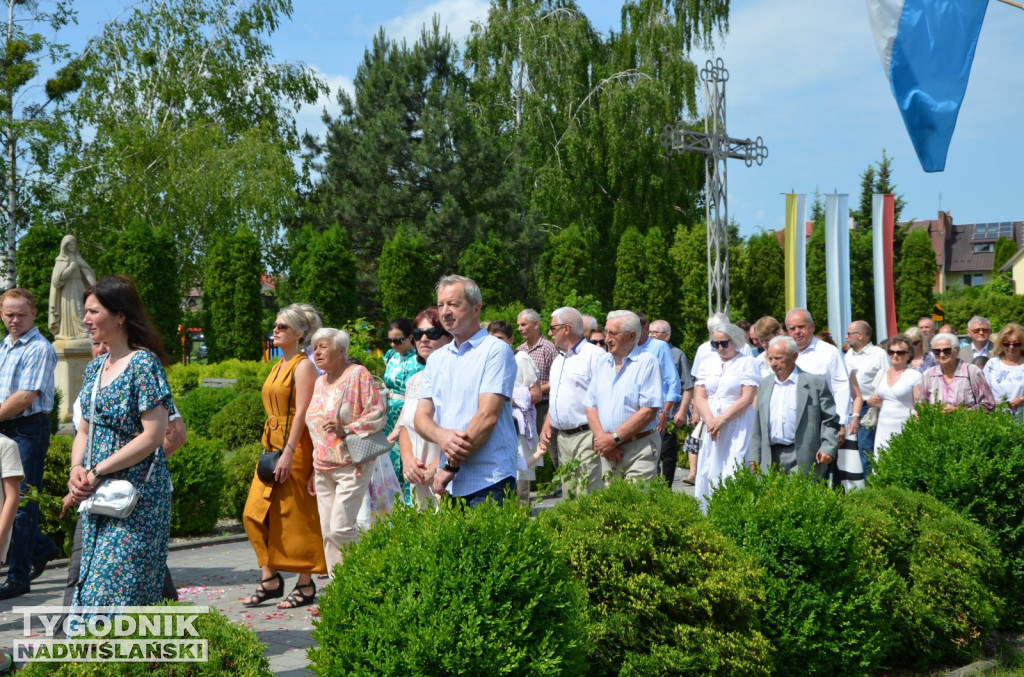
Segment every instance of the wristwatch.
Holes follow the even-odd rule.
[[[622,444],[622,440],[620,436],[616,433],[613,433],[613,439],[616,445],[618,446]]]
[[[460,466],[451,466],[447,458],[444,459],[439,467],[439,470],[450,472],[454,474],[458,472]]]

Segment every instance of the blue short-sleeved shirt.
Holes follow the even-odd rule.
[[[506,398],[495,426],[485,443],[460,466],[448,489],[453,496],[468,495],[516,475],[518,450],[516,433],[512,416],[511,398],[517,371],[514,355],[510,347],[481,329],[474,336],[458,345],[452,342],[436,351],[428,359],[419,394],[420,399],[431,399],[435,408],[435,421],[441,428],[464,431],[479,408],[479,395],[484,394],[498,394]]]
[[[681,400],[681,386],[678,372],[675,366],[670,345],[662,340],[649,337],[640,349],[652,355],[658,360],[661,372],[663,396],[666,402],[677,402]]]
[[[665,404],[661,371],[657,358],[637,346],[623,360],[622,367],[616,372],[614,359],[598,364],[588,388],[586,402],[588,407],[597,409],[602,427],[605,432],[613,432],[642,407],[661,408]],[[645,430],[653,429],[657,424],[653,419]]]
[[[0,401],[4,401],[15,391],[36,391],[40,394],[18,417],[28,416],[52,410],[55,386],[54,381],[54,372],[57,362],[57,356],[54,348],[39,332],[35,326],[13,342],[9,334],[0,344]]]

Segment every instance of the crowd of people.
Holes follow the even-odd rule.
[[[608,312],[604,325],[568,306],[552,311],[545,339],[537,311],[524,309],[515,322],[481,323],[482,296],[473,280],[451,274],[437,283],[437,305],[389,323],[382,380],[349,356],[350,335],[326,326],[314,307],[296,303],[280,310],[273,325],[273,344],[282,353],[261,389],[266,415],[260,468],[255,468],[242,520],[262,576],[246,607],[280,598],[279,608],[305,607],[316,599],[315,575],[332,576],[345,547],[402,501],[433,511],[450,495],[466,510],[486,500],[528,502],[536,467],[548,462],[557,469],[556,481],[569,497],[597,491],[616,478],[675,480],[681,429],[694,429],[684,444],[690,472],[685,476],[702,507],[724,479],[745,467],[764,472],[770,466],[835,479],[840,449],[856,448],[862,473],[914,413],[917,402],[990,410],[1002,405],[1024,423],[1024,329],[1014,322],[1001,327],[994,339],[988,319],[972,317],[965,346],[950,326],[937,328],[930,317],[875,346],[868,322],[851,322],[842,347],[817,329],[809,311],[794,308],[781,320],[767,316],[746,324],[715,313],[692,360],[672,343],[670,323],[625,309]],[[77,401],[66,509],[82,507],[65,601],[72,606],[141,606],[176,595],[166,567],[172,489],[166,461],[187,437],[163,369],[168,360],[133,284],[116,276],[98,281],[83,293],[84,323],[95,348]],[[38,530],[38,504],[17,505],[18,484],[40,487],[53,404],[55,349],[35,328],[35,301],[28,291],[14,288],[0,297],[7,336],[0,346],[0,547],[12,533],[9,572],[0,599],[22,595],[57,552],[56,546]],[[116,516],[96,509],[97,490],[110,480],[127,480],[139,493],[134,509]],[[283,572],[298,576],[287,596]]]

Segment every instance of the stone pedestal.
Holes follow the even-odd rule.
[[[55,387],[61,390],[63,398],[60,404],[59,416],[62,423],[71,421],[73,404],[80,392],[83,382],[84,371],[92,358],[92,346],[91,339],[56,340],[53,344],[58,357],[58,361],[55,372]]]

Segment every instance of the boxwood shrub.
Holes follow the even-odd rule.
[[[208,640],[208,662],[118,662],[114,661],[61,663],[57,662],[29,662],[19,674],[29,677],[55,676],[60,677],[217,677],[224,675],[236,675],[240,677],[272,677],[267,658],[263,655],[265,648],[252,629],[240,623],[231,622],[212,607],[209,613],[199,615],[193,626],[199,638]],[[138,634],[117,638],[120,639],[140,638]],[[180,604],[176,602],[163,602],[169,606]]]
[[[775,648],[773,675],[866,675],[880,665],[891,641],[891,609],[902,581],[886,567],[873,566],[857,524],[842,507],[841,495],[824,484],[801,474],[786,474],[775,471],[766,476],[743,470],[717,490],[710,500],[708,514],[712,522],[765,567],[764,587],[765,599],[759,610],[763,630]]]
[[[868,554],[881,566],[890,568],[905,581],[892,611],[895,641],[884,660],[891,667],[923,668],[946,662],[967,663],[979,657],[982,642],[996,626],[1000,604],[997,587],[1002,565],[999,552],[987,531],[928,495],[896,487],[881,488],[870,487],[846,496],[846,507],[869,544]]]
[[[52,435],[43,469],[43,480],[40,503],[40,529],[53,540],[66,556],[70,553],[72,538],[78,514],[71,508],[63,520],[59,518],[61,500],[68,492],[68,485],[71,463],[71,449],[74,437],[65,435]]]
[[[211,437],[210,424],[212,417],[219,412],[230,402],[238,396],[237,392],[230,388],[197,388],[176,399],[175,404],[182,416],[190,436]]]
[[[756,609],[760,602],[763,571],[710,523],[690,496],[672,492],[661,480],[649,483],[613,482],[609,488],[573,501],[563,501],[537,519],[553,532],[558,557],[575,573],[587,592],[590,629],[587,644],[588,675],[766,675],[770,667],[770,645],[758,628]]]
[[[226,448],[232,449],[260,441],[267,420],[267,416],[259,393],[255,392],[240,393],[211,418],[210,425],[211,435],[222,440]],[[291,421],[289,425],[304,425],[304,421]]]
[[[246,445],[225,453],[224,464],[224,482],[221,506],[221,516],[241,520],[245,504],[254,475],[259,455],[264,451],[260,443]]]
[[[170,531],[172,536],[180,536],[207,533],[213,529],[221,513],[221,499],[224,483],[223,444],[218,440],[213,440],[194,435],[190,435],[187,443],[168,459],[168,466],[173,486],[172,507]]]
[[[936,406],[920,405],[917,416],[908,421],[901,434],[894,438],[878,459],[870,484],[878,486],[898,486],[932,495],[956,512],[968,516],[990,531],[1002,553],[1008,571],[999,589],[1007,604],[1001,625],[1018,629],[1024,625],[1024,430],[1008,413],[975,411],[960,409],[944,414]]]
[[[380,524],[369,530],[358,544],[346,550],[344,563],[335,568],[334,579],[320,595],[320,618],[312,633],[319,646],[309,651],[312,670],[319,675],[583,675],[584,595],[569,569],[559,562],[547,531],[511,500],[501,508],[491,502],[464,512],[450,507],[433,514],[402,507],[390,515],[391,526]]]

